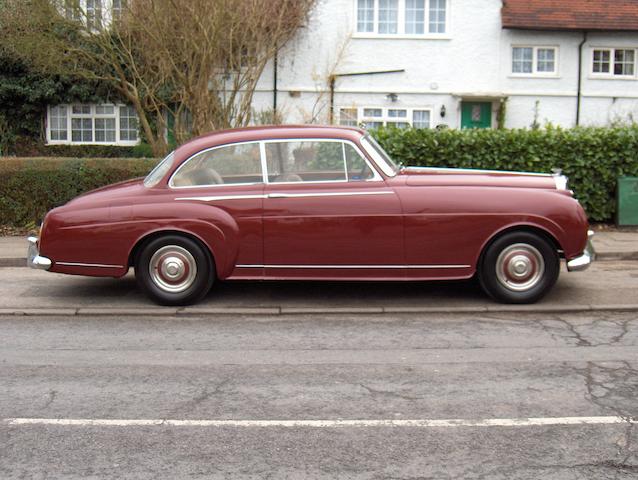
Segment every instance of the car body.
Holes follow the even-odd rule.
[[[30,238],[29,266],[59,273],[93,276],[122,277],[133,265],[142,288],[161,304],[185,304],[200,300],[215,280],[456,280],[478,276],[485,290],[500,301],[525,303],[538,300],[556,281],[559,256],[565,259],[569,270],[584,270],[592,260],[586,214],[568,189],[566,179],[560,175],[396,166],[364,129],[328,126],[269,126],[220,131],[193,140],[177,148],[144,179],[136,179],[94,190],[50,211],[43,221],[39,238]],[[489,250],[504,237],[508,239],[498,251]],[[502,288],[500,293],[488,284],[492,281]]]

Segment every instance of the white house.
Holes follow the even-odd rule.
[[[307,30],[280,55],[277,72],[277,108],[288,122],[330,121],[330,77],[334,78],[334,122],[348,125],[364,122],[369,126],[392,123],[420,127],[496,127],[500,124],[506,127],[528,127],[535,123],[571,127],[575,125],[601,125],[638,120],[638,70],[636,66],[638,43],[638,2],[627,0],[322,0]],[[255,108],[272,108],[273,70],[264,73]]]
[[[255,111],[276,110],[286,123],[332,123],[373,127],[383,124],[432,128],[443,125],[453,128],[524,127],[549,123],[566,127],[638,121],[638,3],[634,0],[320,0],[308,26],[285,48],[263,74],[254,97]],[[134,111],[126,106],[66,105],[48,109],[47,136],[49,143],[94,143],[129,145],[138,139],[129,126],[135,125]],[[120,6],[118,0],[105,0],[107,6]],[[85,0],[97,6],[100,0]]]

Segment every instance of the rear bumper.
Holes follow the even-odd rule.
[[[569,272],[582,271],[586,270],[591,264],[595,260],[596,254],[592,241],[593,234],[595,233],[589,229],[588,234],[588,238],[587,245],[583,254],[567,262],[567,269]]]
[[[27,264],[28,267],[41,270],[48,270],[52,267],[52,262],[49,258],[45,257],[39,255],[38,244],[38,238],[34,236],[30,236],[27,240],[28,241]]]

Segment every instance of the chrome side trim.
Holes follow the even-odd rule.
[[[283,269],[455,269],[470,268],[470,265],[270,265],[248,264],[244,264],[240,265],[236,265],[236,268],[260,268]]]
[[[259,199],[269,198],[273,199],[282,198],[296,198],[319,197],[348,196],[373,195],[381,195],[394,194],[394,191],[364,191],[362,192],[354,191],[352,192],[329,192],[307,193],[295,193],[273,192],[268,194],[248,195],[228,195],[192,197],[181,197],[174,199],[178,201],[201,201],[206,202],[228,200]]]
[[[85,263],[71,262],[56,262],[56,265],[68,266],[72,266],[92,268],[124,268],[124,266],[120,265],[98,264]]]
[[[365,191],[361,192],[330,192],[308,193],[285,193],[275,192],[267,194],[267,198],[295,198],[318,197],[346,196],[374,195],[379,195],[394,194],[394,191]]]
[[[258,199],[263,199],[268,197],[262,194],[256,194],[254,195],[228,195],[212,196],[190,197],[179,197],[174,200],[181,201],[202,201],[207,202],[211,201],[228,200]]]
[[[411,171],[436,171],[470,173],[474,173],[478,174],[482,173],[493,174],[503,174],[521,176],[551,177],[554,175],[545,173],[533,172],[522,172],[502,170],[495,170],[473,169],[464,168],[434,167],[415,167],[409,166],[405,168],[405,172],[409,173]]]

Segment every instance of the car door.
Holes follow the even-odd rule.
[[[345,140],[309,139],[290,139],[264,142],[262,149],[268,177],[264,192],[263,216],[264,238],[264,273],[267,278],[332,278],[339,279],[378,278],[395,278],[404,276],[403,222],[400,202],[396,194],[369,163],[355,144]]]

